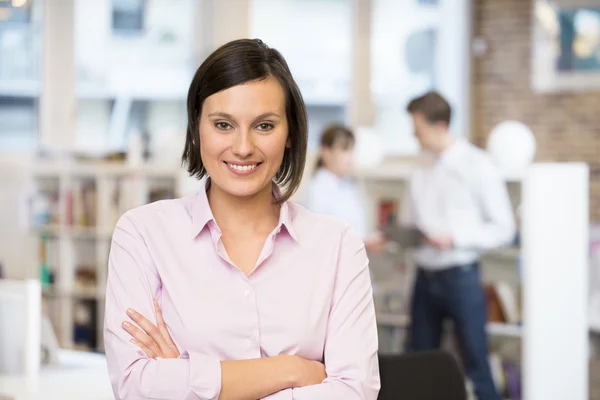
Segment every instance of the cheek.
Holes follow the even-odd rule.
[[[286,148],[289,148],[291,143],[289,139],[287,134],[283,130],[280,132],[276,132],[270,135],[262,137],[260,148],[261,150],[268,159],[277,159],[282,158],[285,152]]]
[[[204,164],[209,163],[216,160],[223,149],[227,147],[227,143],[224,142],[223,137],[214,133],[209,130],[201,130],[199,135],[200,143],[200,151]]]
[[[265,140],[261,148],[265,156],[269,159],[278,160],[283,158],[285,151],[287,147],[287,139],[278,139],[276,140]]]

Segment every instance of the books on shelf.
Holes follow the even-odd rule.
[[[488,315],[488,321],[491,322],[511,324],[520,324],[521,319],[519,303],[517,295],[511,286],[503,282],[494,282],[496,283],[486,285],[484,289],[485,293]]]
[[[42,187],[31,195],[31,196],[28,200],[29,218],[31,228],[36,229],[47,226],[60,224],[59,190],[57,184],[55,188]]]
[[[522,381],[520,367],[517,363],[503,358],[499,353],[490,353],[488,358],[493,379],[497,390],[503,399],[518,400],[522,400]]]
[[[70,226],[93,227],[96,225],[96,188],[94,182],[84,181],[75,181],[73,187],[66,195],[66,224]]]
[[[177,197],[182,169],[163,166],[147,165],[132,166],[121,163],[95,163],[58,162],[37,165],[32,171],[36,191],[27,198],[29,229],[40,240],[38,269],[45,284],[43,290],[44,306],[62,347],[99,351],[102,346],[102,330],[104,290],[106,280],[107,262],[112,232],[119,218],[130,209],[150,202]]]
[[[379,201],[378,212],[378,217],[379,227],[386,227],[396,225],[397,221],[398,213],[398,201],[394,199],[383,199]]]

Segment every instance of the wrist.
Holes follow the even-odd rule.
[[[293,355],[280,355],[276,357],[279,365],[278,369],[280,372],[280,377],[286,388],[291,388],[300,386],[301,377],[300,374],[302,369],[299,366],[300,357]]]

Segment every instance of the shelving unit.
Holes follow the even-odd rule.
[[[40,238],[40,266],[28,276],[38,276],[42,279],[45,310],[49,315],[62,347],[99,351],[103,349],[102,334],[108,258],[112,231],[119,217],[127,210],[156,200],[178,196],[179,181],[183,175],[181,169],[154,165],[131,166],[118,163],[40,163],[30,170],[36,190],[30,201],[30,233]],[[49,279],[44,283],[45,273]]]

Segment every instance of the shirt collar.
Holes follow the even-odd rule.
[[[455,138],[452,144],[439,155],[438,161],[445,163],[450,162],[461,154],[464,144],[463,139],[459,138]]]
[[[209,203],[206,191],[210,183],[210,178],[208,178],[204,186],[204,190],[201,190],[195,197],[191,205],[192,230],[192,234],[194,238],[212,221],[215,227],[220,230],[217,225]],[[282,226],[294,240],[298,241],[297,235],[293,227],[294,213],[290,203],[287,201],[281,204],[279,220],[276,233],[280,233]],[[281,192],[278,186],[273,182],[272,187],[272,191],[275,198],[279,198]]]

